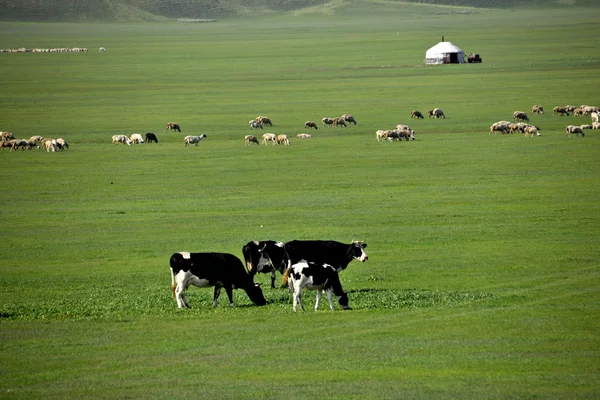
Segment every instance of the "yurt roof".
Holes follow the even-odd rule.
[[[460,53],[464,51],[457,46],[450,42],[440,42],[426,51],[426,57],[429,57],[429,55],[433,55],[451,53]]]

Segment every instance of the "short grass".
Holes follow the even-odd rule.
[[[38,151],[1,152],[0,299],[0,398],[315,398],[598,398],[600,213],[600,141],[597,131],[587,131],[586,137],[564,137],[565,125],[588,123],[588,118],[552,116],[554,105],[600,104],[596,92],[599,82],[595,14],[583,9],[510,11],[438,12],[431,6],[384,4],[387,14],[326,16],[298,15],[202,24],[0,24],[0,48],[83,46],[92,50],[84,54],[0,54],[4,93],[0,100],[0,129],[24,138],[36,134],[66,138],[72,148],[55,154]],[[255,308],[241,292],[235,292],[236,308],[211,307],[212,290],[189,288],[190,310],[177,310],[170,293],[168,258],[175,251],[224,251],[241,256],[241,246],[251,239],[302,239],[367,240],[368,263],[353,262],[340,276],[354,310],[313,312],[314,292],[305,293],[306,312],[292,313],[290,296],[284,289],[263,289],[269,305]],[[483,56],[482,65],[423,66],[424,52],[442,37]],[[547,114],[530,117],[542,130],[542,138],[487,135],[490,123],[542,104]],[[291,135],[291,146],[244,146],[243,136],[251,133],[247,121],[258,115],[267,115],[275,122],[271,131]],[[359,124],[345,129],[318,129],[309,140],[295,139],[306,121],[347,112],[354,114]],[[407,122],[418,134],[415,142],[376,143],[375,131]],[[128,147],[109,144],[112,134],[155,131],[161,143]],[[410,109],[443,108],[447,120],[409,120]],[[184,148],[183,135],[207,133],[198,147]],[[180,122],[183,133],[163,133],[167,121]],[[267,287],[267,275],[256,277]]]

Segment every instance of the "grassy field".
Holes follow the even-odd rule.
[[[590,123],[590,118],[552,116],[555,105],[598,105],[597,9],[478,10],[378,2],[365,18],[360,6],[336,16],[304,14],[200,24],[0,24],[0,48],[88,47],[89,53],[0,54],[3,94],[0,98],[0,129],[24,138],[36,134],[67,139],[72,148],[58,153],[36,151],[0,152],[2,216],[0,232],[0,398],[315,398],[534,398],[579,399],[600,397],[600,291],[600,133],[589,130],[584,137],[564,137],[565,125]],[[178,310],[170,292],[169,256],[176,251],[223,251],[239,256],[246,241],[303,239],[366,240],[369,262],[353,262],[340,276],[353,310],[330,312],[325,303],[314,313],[314,292],[305,293],[306,312],[293,313],[290,295],[283,289],[269,290],[267,275],[257,276],[269,305],[255,308],[242,291],[234,293],[237,307],[211,307],[212,290],[189,288],[190,310]],[[426,49],[436,44],[443,35],[465,51],[481,53],[481,65],[423,66]],[[519,110],[528,112],[533,104],[543,105],[547,114],[530,116],[543,136],[488,135],[489,126]],[[291,146],[244,146],[250,118],[266,114],[275,122],[270,131],[291,136]],[[337,129],[319,128],[308,141],[294,138],[306,121],[336,116],[352,112],[359,124]],[[416,132],[416,141],[377,143],[374,131],[408,123]],[[112,134],[156,132],[160,143],[127,147],[110,144]],[[409,111],[442,107],[448,119],[409,120]],[[209,136],[196,147],[184,148],[183,136],[204,133]],[[182,133],[163,133],[167,121],[180,122]]]

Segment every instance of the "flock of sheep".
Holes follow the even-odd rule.
[[[60,138],[55,139],[53,138],[45,138],[41,136],[33,136],[29,139],[16,139],[11,132],[0,132],[0,140],[1,138],[0,146],[3,152],[4,148],[10,148],[9,152],[20,148],[22,150],[30,150],[34,148],[38,149],[43,148],[48,152],[54,152],[61,150],[68,149],[70,146],[64,139]]]
[[[0,132],[1,149],[21,150],[44,149],[48,152],[54,152],[70,148],[68,144],[63,138],[44,138],[40,136],[33,136],[29,139],[16,139],[11,132]],[[592,124],[568,125],[565,130],[567,137],[574,134],[584,136],[584,129],[600,129],[600,107],[583,105],[579,107],[568,105],[553,107],[553,115],[568,116],[572,114],[578,116],[591,115]],[[532,136],[541,136],[540,128],[529,123],[528,114],[522,111],[514,111],[513,116],[513,122],[502,120],[490,125],[489,134],[497,134],[524,133],[525,137]],[[393,129],[381,129],[376,131],[376,141],[390,141],[415,140],[415,131],[407,125],[399,124]],[[254,135],[245,135],[244,140],[246,145],[255,144],[267,145],[269,142],[280,145],[290,145],[289,135],[284,134],[264,133],[260,142],[258,137]],[[129,145],[133,144],[159,142],[153,133],[147,132],[144,140],[141,134],[135,133],[130,136],[124,135],[112,135],[112,144]],[[323,127],[345,127],[350,124],[357,124],[356,120],[352,114],[344,114],[340,117],[326,117],[321,120]],[[259,116],[249,121],[250,129],[260,129],[273,126],[272,120],[264,116]],[[195,136],[186,136],[183,141],[186,147],[193,145],[197,146],[202,139],[207,137],[206,133]],[[427,111],[428,118],[446,118],[444,113],[439,107]],[[165,132],[170,131],[182,132],[179,124],[174,122],[168,122],[165,127]],[[419,110],[411,110],[410,119],[423,119],[424,115]],[[317,123],[313,121],[305,121],[304,129],[318,129]],[[534,105],[531,110],[532,114],[545,114],[542,106]],[[302,139],[312,138],[311,134],[301,133],[295,136]]]
[[[595,106],[590,106],[584,105],[577,107],[570,105],[565,106],[557,106],[553,108],[553,115],[568,116],[572,113],[577,116],[590,115],[592,119],[592,124],[572,125],[568,125],[565,130],[567,138],[573,134],[585,136],[583,130],[588,129],[600,129],[599,117],[600,113],[600,109]],[[529,123],[529,117],[524,111],[515,111],[513,114],[513,123],[504,120],[496,122],[490,126],[489,134],[496,133],[506,134],[519,132],[525,134],[525,137],[532,136],[541,136],[540,128]],[[531,110],[532,114],[544,114],[544,110],[542,106],[534,105]]]

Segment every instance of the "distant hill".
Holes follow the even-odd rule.
[[[359,3],[362,7],[373,0],[63,0],[59,1],[47,0],[0,0],[0,20],[6,21],[148,21],[186,18],[191,19],[207,19],[249,15],[258,15],[282,13],[312,8],[312,12],[318,12],[317,6],[322,6],[323,12],[331,13],[337,9],[346,11]],[[396,1],[391,0],[388,4],[412,2],[425,4],[488,8],[506,8],[511,7],[595,5],[598,0],[430,0]]]

